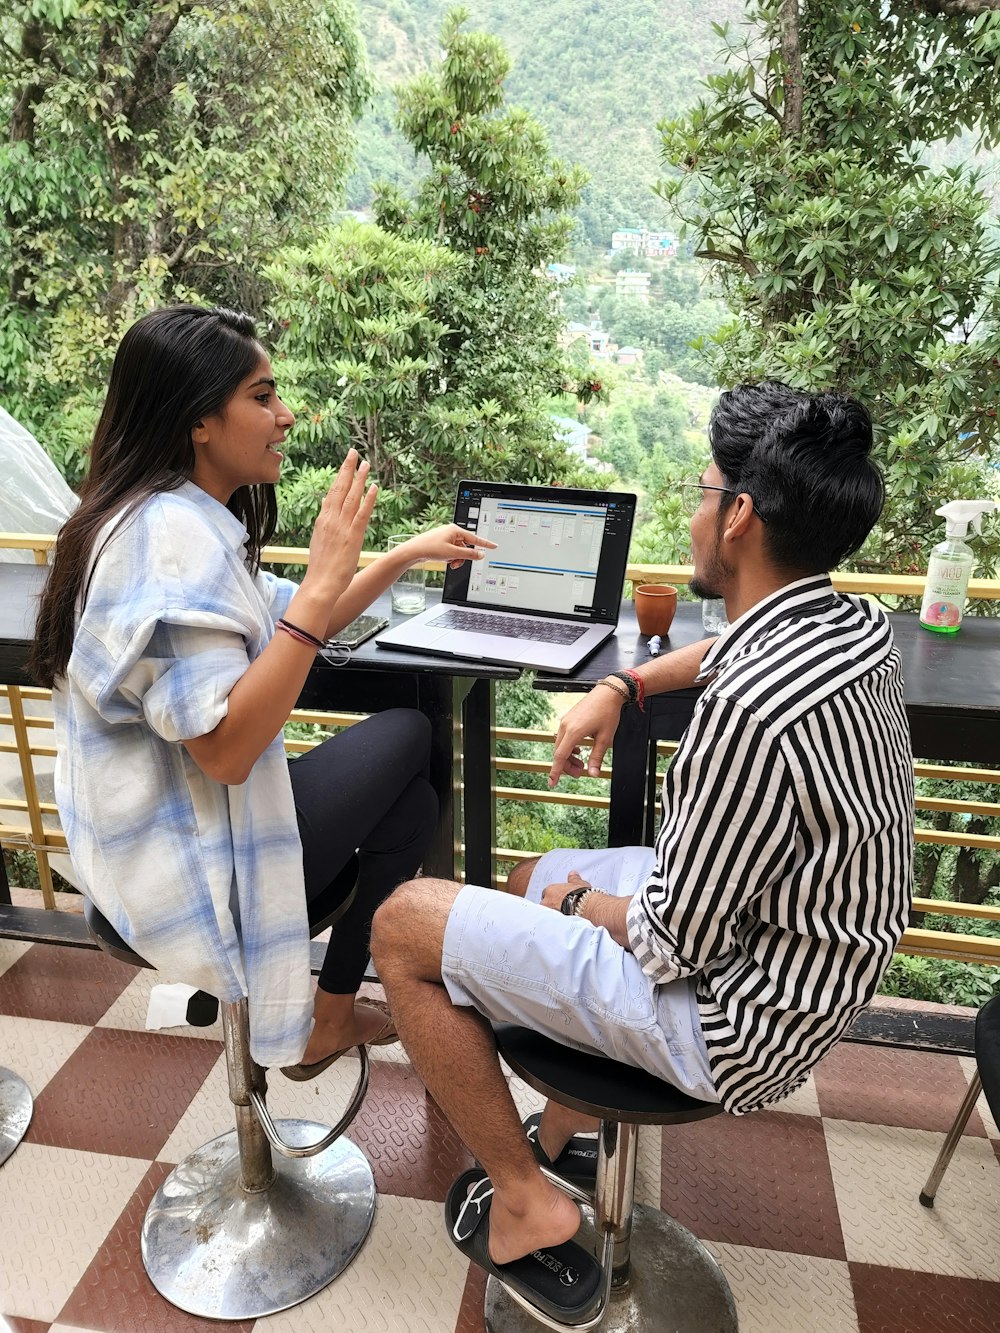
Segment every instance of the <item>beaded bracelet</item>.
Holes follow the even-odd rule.
[[[628,690],[629,705],[639,704],[640,711],[644,711],[644,686],[637,674],[629,670],[609,673],[609,676],[621,681]]]
[[[640,711],[644,711],[645,695],[645,685],[642,677],[639,673],[632,669],[626,669],[620,674],[631,680],[635,684],[637,692],[637,699],[634,701],[638,703]]]
[[[325,647],[323,641],[305,630],[282,618],[276,622],[277,628],[285,632],[291,637],[319,651]]]

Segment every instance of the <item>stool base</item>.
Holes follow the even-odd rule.
[[[22,1140],[27,1130],[33,1112],[33,1100],[29,1088],[21,1077],[8,1069],[0,1068],[0,1166],[8,1159]]]
[[[267,1190],[251,1194],[241,1188],[237,1134],[230,1131],[203,1146],[178,1165],[154,1196],[145,1217],[141,1241],[142,1261],[153,1285],[169,1301],[184,1311],[206,1318],[237,1320],[259,1317],[294,1306],[325,1287],[345,1269],[362,1245],[374,1219],[376,1193],[371,1168],[362,1151],[343,1137],[317,1156],[305,1158],[274,1157],[275,1179]],[[317,1141],[327,1127],[299,1119],[278,1122],[284,1139],[294,1146]]]
[[[689,1231],[658,1210],[636,1205],[633,1212],[630,1279],[627,1286],[612,1290],[608,1309],[599,1326],[600,1333],[737,1333],[738,1323],[734,1301],[724,1274],[707,1249]],[[513,1302],[495,1278],[489,1278],[486,1291],[485,1320],[488,1333],[538,1333],[542,1325]],[[588,1220],[576,1239],[591,1250],[597,1244],[593,1228]]]

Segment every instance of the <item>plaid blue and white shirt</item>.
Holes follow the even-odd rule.
[[[88,895],[135,952],[172,979],[186,982],[229,1002],[248,995],[252,1055],[264,1067],[300,1060],[309,1034],[312,1011],[308,932],[301,849],[282,736],[275,736],[242,786],[225,786],[204,775],[181,742],[211,732],[226,714],[230,690],[268,643],[297,586],[265,572],[251,576],[245,564],[246,529],[224,506],[189,481],[175,491],[151,496],[128,520],[112,519],[97,539],[92,581],[81,611],[66,676],[55,693],[56,797],[73,861]]]

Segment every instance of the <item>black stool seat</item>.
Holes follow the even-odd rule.
[[[119,960],[139,967],[150,968],[151,966],[125,942],[107,919],[89,898],[84,897],[84,916],[88,929],[103,950]]]
[[[722,1105],[702,1101],[691,1097],[645,1071],[596,1054],[586,1053],[561,1044],[539,1033],[510,1024],[496,1024],[495,1031],[498,1048],[503,1058],[528,1085],[570,1108],[601,1119],[613,1119],[635,1124],[664,1124],[694,1121],[721,1113]]]

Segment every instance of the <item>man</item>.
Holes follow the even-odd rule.
[[[690,525],[696,594],[725,599],[730,628],[720,637],[649,661],[633,676],[606,678],[562,721],[549,782],[584,772],[579,743],[592,737],[587,771],[595,773],[630,697],[701,683],[704,688],[663,786],[663,820],[655,848],[550,853],[510,876],[514,896],[429,879],[404,884],[376,915],[372,950],[406,1051],[432,1094],[489,1177],[465,1208],[466,1180],[448,1206],[453,1238],[467,1254],[551,1313],[580,1321],[596,1289],[595,1262],[567,1242],[579,1224],[576,1206],[540,1173],[539,1162],[558,1162],[581,1120],[550,1103],[531,1145],[519,1121],[496,1056],[489,1019],[519,1022],[570,1044],[634,1064],[738,1115],[776,1101],[798,1087],[873,995],[905,925],[911,886],[913,803],[911,754],[897,657],[887,620],[874,604],[837,595],[826,573],[863,544],[883,507],[884,483],[871,457],[871,420],[862,405],[837,393],[809,396],[773,383],[724,392],[709,424],[712,462],[696,483],[698,500]],[[576,1292],[562,1299],[546,1278],[565,1264],[581,1275]]]

